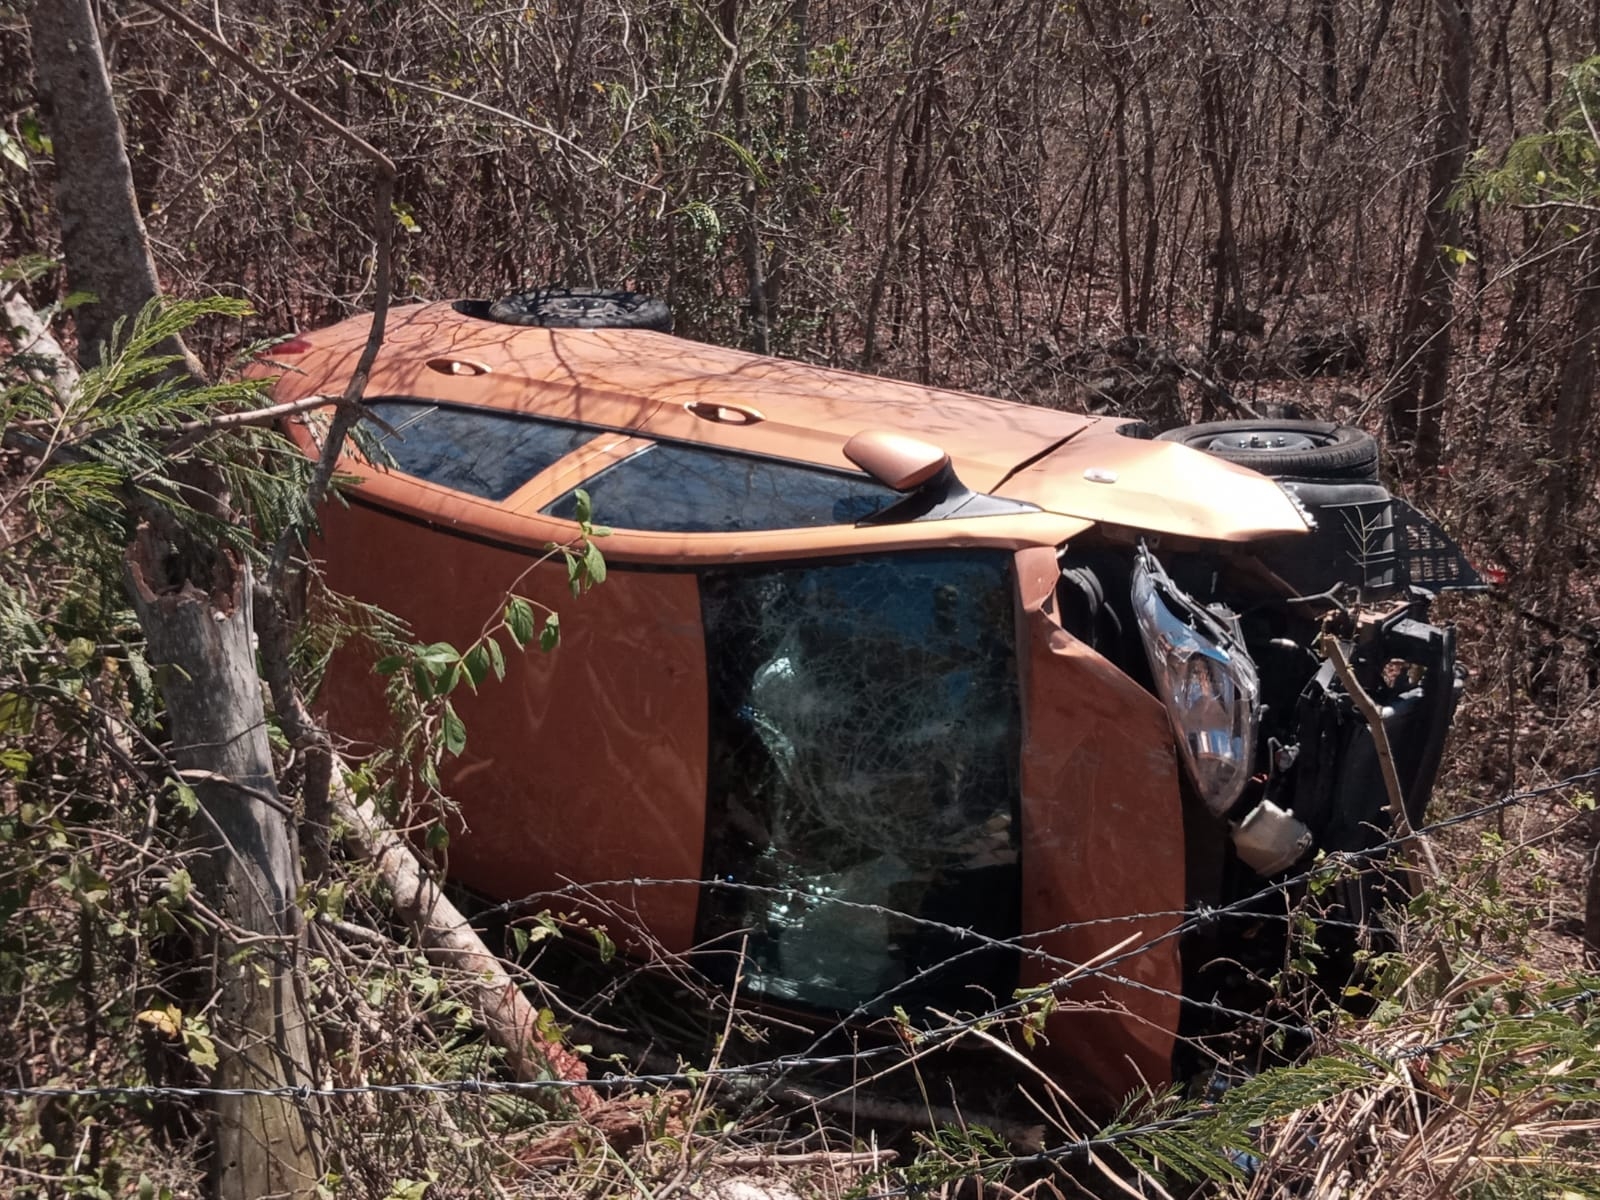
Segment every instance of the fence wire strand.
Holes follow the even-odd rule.
[[[476,1078],[317,1086],[308,1085],[265,1088],[155,1085],[0,1086],[0,1100],[98,1099],[124,1103],[163,1100],[203,1100],[220,1097],[280,1098],[302,1103],[360,1096],[448,1095],[460,1097],[537,1094],[588,1088],[605,1092],[639,1088],[694,1087],[711,1080],[744,1079],[774,1084],[796,1071],[857,1063],[886,1054],[905,1055],[903,1046],[891,1045],[835,1054],[782,1055],[753,1063],[654,1073],[609,1073],[579,1080],[556,1078],[522,1081]],[[1360,863],[1371,863],[1417,839],[1600,778],[1600,767],[1545,785],[1516,792],[1441,819],[1402,837],[1390,839],[1362,852],[1323,861],[1298,874],[1277,881],[1229,905],[1187,913],[1132,914],[1058,926],[1012,939],[994,939],[936,921],[926,923],[987,942],[1018,949],[1020,942],[1078,926],[1120,921],[1185,918],[1144,944],[1092,966],[1073,969],[1072,985],[1092,976],[1133,983],[1111,973],[1113,968],[1159,943],[1227,915],[1254,916],[1247,906]],[[1012,1165],[1058,1162],[1198,1121],[1204,1113],[1193,1113],[1069,1141],[1038,1152],[1001,1160]],[[956,1020],[919,1035],[917,1048],[934,1046],[961,1033],[1023,1010],[1032,998],[1024,996],[977,1016]],[[1463,1030],[1383,1055],[1364,1054],[1394,1067],[1471,1038],[1479,1030]],[[1506,1020],[1525,1021],[1564,1012],[1600,998],[1600,989],[1590,988],[1540,1007],[1504,1016]],[[489,912],[509,913],[538,900],[579,893],[578,884],[490,907]],[[704,886],[707,881],[626,879],[581,885],[584,889],[675,884]],[[1307,1027],[1278,1022],[1265,1016],[1214,1006],[1227,1014],[1299,1032],[1313,1032]],[[835,899],[846,906],[880,910],[880,906]]]

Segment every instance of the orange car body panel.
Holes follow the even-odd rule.
[[[1047,1058],[1108,1096],[1169,1077],[1182,980],[1173,929],[1186,897],[1178,767],[1166,711],[1155,698],[1062,629],[1053,610],[1057,550],[1097,525],[1227,543],[1305,531],[1303,515],[1273,481],[1181,446],[1119,436],[1115,422],[760,357],[644,331],[506,328],[431,303],[393,311],[366,395],[416,397],[587,422],[609,429],[497,504],[346,457],[340,468],[357,479],[348,504],[327,506],[321,550],[331,588],[380,602],[406,620],[419,641],[469,642],[513,590],[561,612],[561,649],[513,658],[505,681],[453,697],[470,733],[444,780],[470,828],[449,845],[450,873],[479,890],[507,899],[602,880],[703,878],[708,761],[706,660],[696,567],[926,548],[999,547],[1015,554],[1017,644],[1022,702],[1022,927],[1049,960],[1023,955],[1024,986],[1074,978],[1048,1028]],[[548,543],[572,540],[577,527],[538,510],[608,464],[661,437],[849,470],[843,443],[866,429],[905,434],[945,448],[966,485],[1039,508],[981,518],[738,533],[660,533],[615,529],[599,543],[612,570],[603,584],[574,599],[559,561],[528,571]],[[369,322],[361,317],[305,337],[311,348],[258,368],[282,372],[272,396],[278,403],[341,390],[361,352]],[[664,951],[692,948],[698,889],[691,884],[636,887],[623,883],[602,892],[632,911]],[[321,697],[347,730],[379,738],[385,717],[375,677],[344,654]],[[312,453],[314,422],[296,419],[290,433]]]
[[[468,730],[466,748],[444,772],[445,791],[460,802],[467,829],[453,833],[447,862],[451,875],[487,895],[507,899],[607,880],[700,878],[703,853],[707,732],[704,649],[696,579],[692,573],[612,571],[604,585],[572,598],[564,567],[552,562],[531,571],[527,552],[409,523],[361,502],[323,510],[323,545],[338,547],[324,562],[326,584],[341,593],[378,598],[423,641],[465,641],[497,616],[509,590],[561,612],[563,645],[553,654],[507,654],[505,680],[454,692],[452,701]],[[339,717],[340,735],[382,742],[388,720],[380,682],[354,654],[340,652],[318,702]],[[640,925],[673,952],[692,946],[698,889],[685,885],[601,888],[595,894],[638,913]],[[560,912],[577,906],[583,896],[570,890],[547,905]]]
[[[1054,984],[1062,1007],[1047,1025],[1048,1043],[1040,1057],[1113,1102],[1140,1085],[1167,1079],[1179,1014],[1180,964],[1174,927],[1185,902],[1185,866],[1178,768],[1167,712],[1159,701],[1060,627],[1055,607],[1056,561],[1053,551],[1039,547],[1016,555],[1022,629],[1018,647],[1023,697],[1022,823],[1025,835],[1021,928],[1042,933],[1026,941],[1051,957],[1023,957],[1022,987]]]

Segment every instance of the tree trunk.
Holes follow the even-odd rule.
[[[1583,938],[1588,962],[1591,968],[1600,969],[1600,844],[1597,845],[1591,856],[1588,871]]]
[[[1591,814],[1591,831],[1595,836],[1597,843],[1589,862],[1587,877],[1583,931],[1583,939],[1587,962],[1591,969],[1600,969],[1600,814]]]
[[[1470,140],[1469,110],[1470,106],[1471,37],[1469,12],[1461,0],[1435,0],[1441,31],[1435,141],[1428,173],[1426,212],[1409,274],[1401,328],[1396,343],[1394,363],[1384,399],[1389,431],[1396,441],[1413,448],[1415,464],[1425,482],[1440,462],[1442,417],[1447,397],[1456,258],[1450,251],[1459,241],[1459,220],[1449,201],[1453,186],[1465,164]]]
[[[763,251],[760,230],[761,187],[756,172],[749,163],[741,162],[741,204],[744,222],[741,238],[741,249],[747,284],[748,314],[751,347],[757,354],[768,354],[771,348],[770,325]],[[730,57],[728,82],[729,98],[734,120],[734,139],[749,155],[755,153],[752,142],[739,27],[739,0],[721,0],[718,11],[718,23]]]
[[[53,136],[57,177],[56,198],[68,274],[74,288],[93,293],[97,302],[76,309],[80,360],[87,366],[97,362],[117,320],[136,313],[159,293],[145,229],[134,194],[131,171],[89,0],[37,0],[31,16],[32,47],[42,113]]]
[[[200,804],[196,879],[206,900],[229,924],[217,950],[219,1009],[214,1019],[220,1087],[281,1088],[311,1083],[307,1008],[295,985],[304,938],[294,900],[299,874],[288,809],[279,798],[272,770],[252,633],[248,569],[232,553],[200,541],[157,511],[145,526],[127,558],[128,583],[153,662],[166,664],[167,728],[179,770],[190,772]],[[76,311],[82,355],[95,362],[118,320],[130,319],[159,293],[156,274],[135,197],[124,141],[89,0],[38,0],[30,16],[41,103],[54,139],[63,247],[70,283],[99,300]],[[310,1112],[287,1097],[222,1097],[216,1107],[214,1186],[224,1200],[313,1196],[321,1174]],[[198,485],[214,516],[230,516],[213,479]]]
[[[1564,533],[1571,504],[1581,492],[1583,462],[1588,445],[1595,386],[1595,356],[1600,337],[1600,233],[1589,233],[1579,253],[1575,306],[1571,325],[1572,336],[1557,387],[1556,408],[1550,434],[1550,470],[1545,495],[1541,552],[1552,563],[1564,552],[1570,541]]]
[[[227,551],[191,556],[144,526],[127,556],[128,583],[153,664],[167,668],[160,673],[174,760],[198,796],[196,881],[205,897],[231,922],[215,949],[221,1007],[213,1020],[219,1054],[216,1087],[270,1089],[310,1085],[308,1017],[296,981],[304,934],[294,901],[298,872],[287,807],[277,794],[259,680],[255,672],[248,564]],[[313,1196],[321,1174],[311,1113],[289,1097],[222,1096],[217,1099],[213,1181],[222,1200]]]

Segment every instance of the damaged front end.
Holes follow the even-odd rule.
[[[1202,604],[1176,584],[1153,553],[1142,545],[1135,558],[1130,588],[1134,615],[1157,694],[1169,710],[1189,783],[1211,816],[1226,822],[1237,858],[1261,877],[1278,876],[1316,849],[1331,852],[1368,851],[1388,836],[1393,820],[1374,732],[1332,662],[1321,651],[1321,638],[1334,635],[1358,685],[1379,711],[1410,824],[1422,821],[1464,677],[1455,659],[1454,631],[1426,621],[1432,595],[1421,589],[1354,607],[1341,603],[1333,592],[1317,597],[1286,597],[1276,612],[1271,604],[1231,605],[1221,598]]]
[[[1395,824],[1372,727],[1324,650],[1324,637],[1335,638],[1352,678],[1379,711],[1409,823],[1422,823],[1464,679],[1451,629],[1428,621],[1437,591],[1483,587],[1476,573],[1440,527],[1375,483],[1288,483],[1281,485],[1308,517],[1309,535],[1260,541],[1248,553],[1162,549],[1142,540],[1130,556],[1107,553],[1065,556],[1063,568],[1064,611],[1078,614],[1079,632],[1149,687],[1168,710],[1194,806],[1204,814],[1191,829],[1191,889],[1195,904],[1228,905],[1321,852],[1362,854],[1375,851],[1391,837]],[[1127,595],[1126,621],[1117,620],[1117,594]]]
[[[1183,942],[1186,1046],[1231,1028],[1226,1012],[1253,1011],[1270,1000],[1268,981],[1282,969],[1293,907],[1306,895],[1298,876],[1319,854],[1345,855],[1354,869],[1317,899],[1324,982],[1337,995],[1348,977],[1351,951],[1382,933],[1374,913],[1393,889],[1383,862],[1396,837],[1423,823],[1465,677],[1452,628],[1429,620],[1438,591],[1481,589],[1484,584],[1440,527],[1373,482],[1346,483],[1282,484],[1308,517],[1309,535],[1259,541],[1246,552],[1152,546],[1142,540],[1130,554],[1069,554],[1063,562],[1062,593],[1082,632],[1161,700],[1168,713],[1184,770],[1187,894],[1196,922]],[[1376,710],[1398,788],[1385,781],[1370,710]],[[1129,597],[1123,622],[1115,614],[1118,592]],[[1097,612],[1084,598],[1111,597]],[[1395,819],[1395,789],[1406,820]],[[1121,585],[1109,574],[1126,569]]]

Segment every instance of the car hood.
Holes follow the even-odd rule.
[[[1301,507],[1271,478],[1175,443],[1126,437],[1116,433],[1112,422],[1100,422],[1038,460],[1010,474],[994,494],[1035,504],[1047,511],[1129,529],[1226,542],[1240,542],[1273,535],[1306,533],[1310,525]]]

